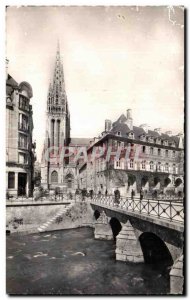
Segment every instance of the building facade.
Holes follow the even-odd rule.
[[[96,193],[103,193],[113,194],[116,188],[120,190],[121,195],[131,195],[132,189],[137,195],[141,190],[148,195],[155,193],[181,194],[183,193],[183,148],[184,140],[182,134],[174,135],[169,131],[162,134],[160,128],[149,130],[147,124],[143,124],[139,126],[133,126],[132,110],[128,109],[126,115],[122,114],[117,121],[113,123],[109,120],[105,120],[105,130],[101,135],[88,149],[88,160],[80,167],[79,176],[80,188],[92,189]],[[97,152],[99,152],[99,155],[92,155]]]
[[[73,148],[74,150],[79,147],[86,145],[89,141],[89,139],[78,138],[70,139],[70,116],[68,103],[65,89],[65,85],[63,69],[63,65],[61,60],[59,44],[58,45],[56,55],[54,71],[53,76],[53,80],[49,87],[47,100],[46,121],[46,134],[42,156],[41,165],[41,184],[44,189],[53,190],[57,189],[63,192],[74,192],[78,187],[78,173],[80,161],[74,161],[74,154],[66,159],[65,160],[64,154],[65,148]]]
[[[6,86],[6,185],[7,197],[14,196],[32,196],[33,190],[33,178],[35,155],[35,144],[32,140],[33,124],[33,116],[32,105],[29,103],[33,95],[32,88],[29,83],[25,82],[21,82],[19,85],[10,75],[7,75]]]

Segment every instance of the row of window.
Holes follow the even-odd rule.
[[[146,146],[142,146],[142,152],[148,154],[153,155],[164,156],[165,154],[165,157],[169,157],[169,153],[171,157],[174,158],[176,157],[176,152],[175,150],[171,151],[170,151],[167,149],[163,149],[150,147],[150,149],[149,147],[147,148]],[[147,150],[149,149],[149,150],[149,154]]]
[[[148,164],[145,160],[143,160],[140,165],[141,169],[144,170],[148,169],[153,171],[154,170],[159,171],[163,171],[167,172],[176,173],[176,164],[173,164],[172,166],[167,163],[163,164],[160,162],[157,163],[157,164],[152,161],[151,160]],[[129,168],[131,169],[135,169],[136,167],[136,163],[132,158],[129,163]],[[116,161],[116,167],[121,167],[121,160],[117,160],[119,161]]]
[[[175,147],[176,146],[174,141],[163,140],[160,138],[147,137],[143,135],[140,138],[141,142],[142,141],[153,143],[160,144],[167,146]],[[130,132],[131,133],[126,133],[127,137],[131,139],[134,139],[135,138],[134,133]],[[116,134],[117,136],[121,136],[121,132],[119,130]]]
[[[146,146],[145,145],[141,146],[137,144],[136,143],[136,147],[142,147],[141,150],[142,153],[152,155],[162,156],[175,158],[176,156],[176,152],[175,150],[161,149],[156,147],[152,147]],[[124,142],[116,141],[113,142],[116,147],[123,147],[124,149]],[[133,149],[134,144],[131,144],[131,151],[134,151],[134,147]]]

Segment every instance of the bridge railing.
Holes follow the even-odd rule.
[[[150,216],[175,222],[183,223],[184,221],[184,207],[182,202],[177,202],[169,200],[160,200],[144,199],[140,200],[139,198],[133,198],[133,199],[126,197],[120,197],[120,199],[116,200],[114,196],[107,196],[95,195],[91,201],[92,202],[97,203],[108,206],[109,207],[115,208],[119,208],[125,211],[133,212]]]
[[[7,205],[14,204],[12,205],[23,204],[33,204],[54,203],[58,203],[74,201],[78,201],[81,200],[77,198],[79,198],[78,195],[73,194],[73,195],[68,194],[64,193],[59,193],[61,194],[53,195],[41,196],[37,198],[33,197],[19,196],[8,197],[10,198],[6,199],[6,203]]]

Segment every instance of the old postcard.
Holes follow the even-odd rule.
[[[6,293],[12,295],[178,295],[185,293],[184,256],[184,86],[184,26],[185,10],[182,6],[9,6],[6,10],[6,282]]]

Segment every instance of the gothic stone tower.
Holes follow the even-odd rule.
[[[64,184],[64,176],[63,172],[64,166],[64,162],[59,159],[59,155],[61,150],[63,146],[68,146],[70,139],[70,116],[68,106],[67,98],[65,90],[64,76],[63,71],[63,65],[61,60],[60,53],[59,44],[58,44],[54,71],[52,84],[50,83],[47,100],[46,125],[46,136],[44,145],[44,149],[42,154],[41,171],[41,182],[43,187],[49,189],[54,189],[57,187],[63,188]],[[51,157],[51,162],[47,157],[47,149],[49,149],[48,153]]]

